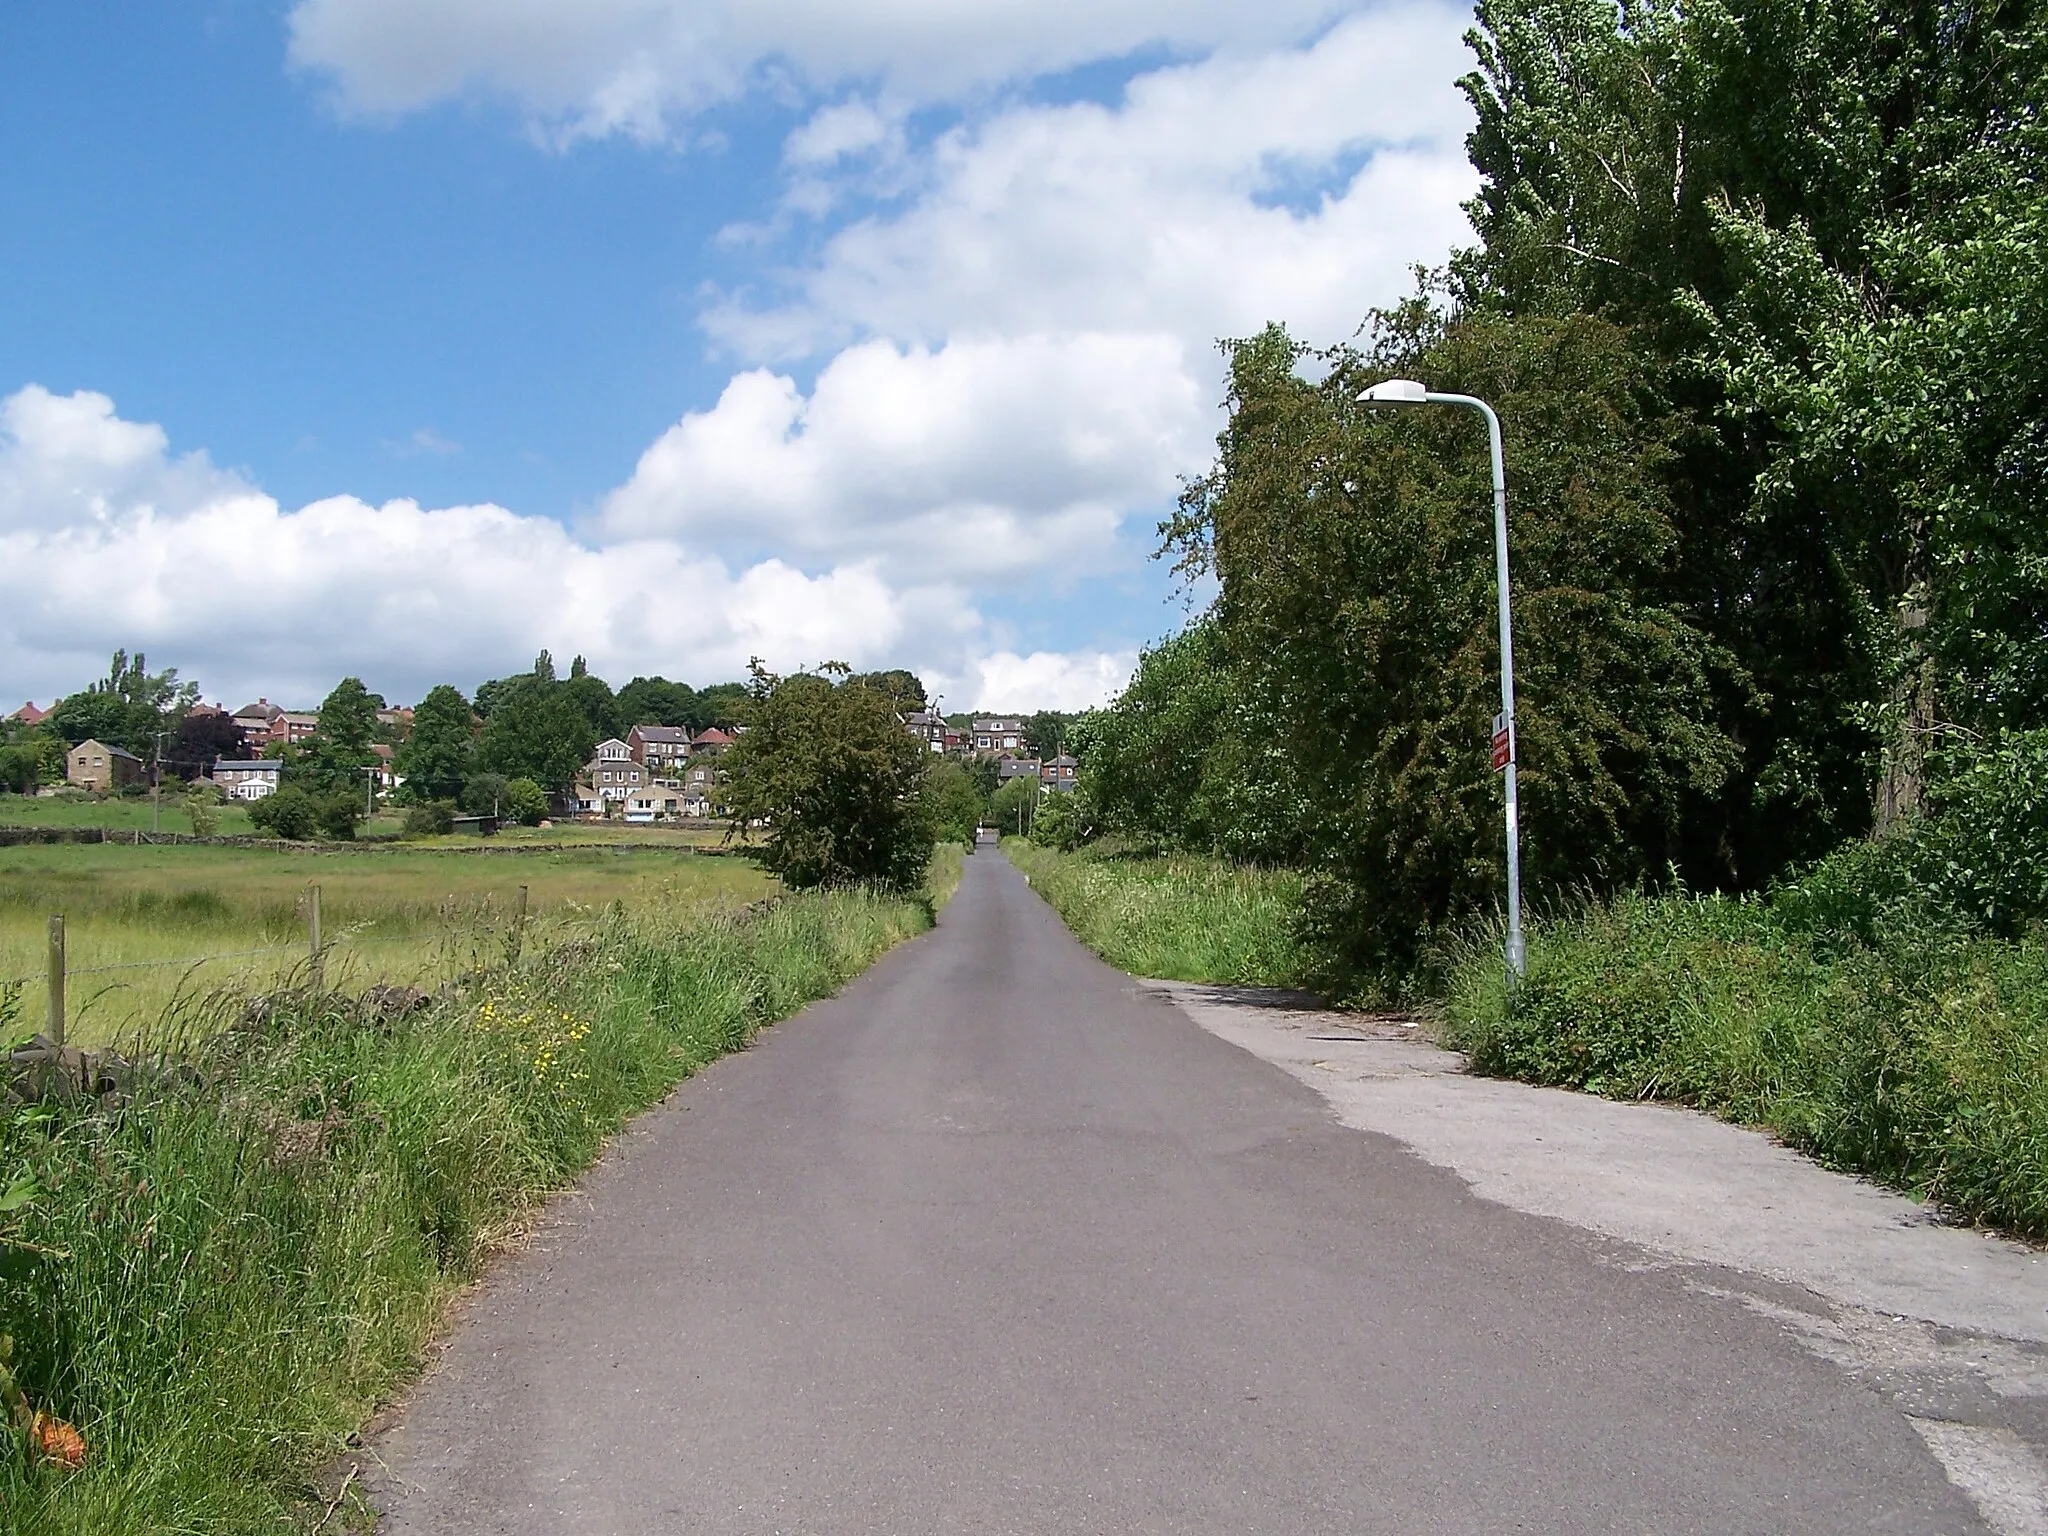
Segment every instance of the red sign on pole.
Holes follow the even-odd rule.
[[[1492,738],[1492,768],[1496,771],[1503,771],[1514,759],[1514,752],[1512,726],[1504,715],[1498,714],[1494,717],[1494,726]]]

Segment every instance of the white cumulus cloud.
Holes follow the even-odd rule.
[[[871,340],[842,351],[823,369],[807,397],[790,377],[761,369],[737,375],[712,409],[683,417],[644,453],[631,479],[606,499],[600,524],[611,536],[665,535],[694,544],[757,544],[834,558],[874,555],[896,572],[960,579],[1086,569],[1105,559],[1126,508],[1172,495],[1176,473],[1206,453],[1205,405],[1176,340],[1168,335],[1092,335],[959,338],[936,350]]]
[[[1064,0],[900,0],[852,5],[838,0],[300,0],[289,15],[291,57],[298,66],[328,75],[348,109],[371,113],[406,112],[446,98],[475,95],[508,100],[561,139],[623,132],[649,141],[667,137],[676,120],[759,87],[828,92],[844,84],[869,84],[912,102],[946,101],[989,87],[1153,48],[1190,53],[1275,46],[1309,35],[1357,4],[1352,0]]]
[[[173,457],[161,427],[122,420],[104,395],[57,396],[32,385],[0,402],[0,697],[45,697],[97,675],[115,646],[146,650],[156,664],[175,663],[217,695],[317,700],[339,676],[354,672],[391,697],[413,698],[440,680],[471,686],[484,676],[520,668],[543,646],[563,657],[579,652],[614,682],[653,672],[701,681],[738,675],[755,653],[786,669],[841,658],[860,666],[922,665],[971,677],[988,640],[980,617],[957,586],[888,582],[870,561],[843,561],[812,573],[777,558],[739,569],[662,537],[583,543],[556,522],[487,505],[427,509],[405,499],[376,506],[342,495],[292,509],[196,455]]]

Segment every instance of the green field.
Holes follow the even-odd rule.
[[[309,960],[308,892],[320,887],[325,982],[347,992],[384,982],[432,986],[505,953],[522,885],[528,889],[527,943],[550,943],[612,911],[671,912],[742,903],[773,892],[776,883],[746,858],[693,856],[674,845],[476,854],[476,839],[450,839],[451,847],[340,846],[283,851],[212,846],[42,845],[0,849],[0,983],[1,1011],[14,1014],[0,1032],[15,1037],[39,1028],[46,1016],[47,923],[53,913],[66,917],[70,1038],[101,1044],[181,1022],[201,1027],[223,1015],[221,995],[264,992],[303,976]]]
[[[106,828],[124,831],[153,830],[151,801],[147,798],[112,797],[103,799],[66,796],[49,798],[0,793],[0,826],[24,826],[58,828]],[[193,830],[182,794],[165,793],[155,825],[158,830],[190,835]],[[243,805],[228,803],[217,806],[217,836],[258,836]],[[389,817],[390,827],[395,830],[399,821]]]

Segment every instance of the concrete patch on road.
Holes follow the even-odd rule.
[[[1763,1135],[1675,1106],[1628,1103],[1465,1074],[1462,1057],[1431,1045],[1410,1022],[1325,1012],[1301,994],[1143,980],[1208,1031],[1286,1070],[1321,1093],[1343,1124],[1395,1138],[1426,1162],[1454,1171],[1482,1198],[1618,1240],[1707,1293],[1728,1296],[1780,1322],[1812,1350],[1844,1367],[1902,1411],[1994,1529],[2011,1536],[2048,1534],[2048,1254],[1943,1222],[1937,1212],[1870,1183],[1830,1172]]]

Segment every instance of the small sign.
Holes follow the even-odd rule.
[[[1505,770],[1515,759],[1512,724],[1504,714],[1496,714],[1493,723],[1492,748],[1492,768],[1496,771]]]

